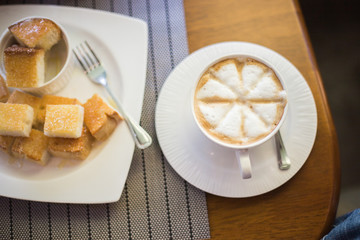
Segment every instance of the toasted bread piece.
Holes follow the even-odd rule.
[[[10,87],[26,88],[29,87],[38,87],[44,83],[45,73],[44,55],[45,51],[42,49],[38,49],[22,47],[14,45],[9,47],[5,49],[4,54],[4,64],[6,72],[7,86]]]
[[[32,107],[28,105],[24,104],[20,104],[0,103],[0,135],[7,136],[19,136],[28,137],[30,133],[32,125],[34,112]]]
[[[48,19],[38,18],[31,18],[14,24],[8,27],[9,31],[13,34],[17,41],[24,46],[32,48],[42,48],[46,51],[50,49],[54,45],[61,39],[61,31],[59,27],[52,21]]]
[[[92,147],[93,138],[88,129],[84,126],[82,130],[82,134],[80,138],[75,139],[65,138],[49,138],[49,144],[48,149],[51,154],[58,157],[69,159],[75,159],[82,160],[86,159],[90,152]]]
[[[47,105],[46,112],[45,122],[44,127],[44,134],[49,137],[75,138],[79,138],[81,136],[84,119],[84,108],[79,105]]]
[[[46,110],[46,106],[49,105],[63,105],[76,104],[81,105],[80,101],[78,99],[52,95],[44,95],[41,100],[40,108],[37,117],[37,121],[38,119],[39,123],[44,124],[45,120]]]
[[[84,119],[85,125],[88,127],[91,133],[97,140],[101,141],[107,139],[115,129],[117,125],[123,118],[113,109],[107,105],[101,97],[95,94],[83,105],[85,110]]]
[[[37,116],[40,108],[41,102],[41,98],[34,96],[30,94],[15,90],[10,96],[7,102],[7,103],[26,104],[30,105],[33,109],[34,110],[34,114],[33,127],[37,129],[41,129],[42,127],[39,121]]]
[[[48,138],[40,130],[32,129],[29,137],[16,137],[12,146],[11,151],[14,156],[20,158],[26,159],[32,161],[41,165],[45,165],[49,159],[49,155],[47,150],[48,144]]]
[[[6,153],[10,154],[11,151],[11,147],[14,141],[15,137],[9,136],[0,136],[0,150],[1,150]]]
[[[0,74],[0,102],[6,102],[9,96],[9,91],[6,85],[5,81]]]

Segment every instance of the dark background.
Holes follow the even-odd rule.
[[[340,215],[355,208],[360,208],[360,6],[360,1],[340,0],[299,0],[300,5],[308,31],[325,89],[336,128],[340,150],[341,170],[341,194],[338,213]]]

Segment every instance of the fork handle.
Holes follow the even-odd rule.
[[[152,142],[152,139],[150,135],[138,124],[126,113],[122,106],[117,100],[115,96],[113,94],[108,86],[105,86],[106,89],[108,93],[111,97],[112,99],[115,103],[119,111],[119,112],[122,116],[127,124],[137,147],[141,149],[144,149],[150,146]]]

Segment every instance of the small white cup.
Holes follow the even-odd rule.
[[[275,128],[267,135],[259,140],[246,145],[233,144],[222,141],[208,133],[197,119],[194,106],[195,92],[198,82],[203,74],[212,66],[218,62],[227,59],[237,57],[241,57],[250,58],[258,61],[264,64],[273,70],[280,82],[285,92],[287,93],[285,86],[284,81],[281,75],[271,63],[257,56],[239,54],[230,55],[224,56],[220,58],[210,62],[204,69],[198,77],[192,89],[191,100],[192,115],[197,125],[203,134],[209,139],[215,143],[224,147],[234,149],[237,160],[239,164],[240,171],[243,179],[247,179],[252,177],[252,171],[250,155],[249,151],[253,148],[258,146],[264,143],[273,137],[279,130],[285,118],[287,113],[288,103],[285,105],[282,117]]]
[[[9,26],[27,19],[40,18],[44,19],[48,19],[55,23],[61,30],[62,34],[62,38],[59,43],[52,47],[48,52],[46,58],[48,60],[45,64],[45,82],[40,86],[36,87],[22,88],[18,88],[24,91],[40,95],[49,94],[53,94],[57,92],[67,85],[71,77],[71,73],[73,69],[74,65],[74,59],[73,59],[69,36],[65,28],[58,23],[52,19],[46,17],[38,16],[30,16],[19,20],[13,23],[9,24]],[[16,43],[16,41],[14,37],[7,28],[2,34],[0,38],[0,73],[6,80],[6,73],[4,65],[4,49]],[[54,58],[56,58],[54,62]]]

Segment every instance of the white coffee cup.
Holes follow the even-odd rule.
[[[234,149],[239,165],[241,174],[243,179],[247,179],[252,177],[251,158],[250,160],[249,150],[264,143],[273,137],[279,130],[286,116],[288,106],[286,96],[286,90],[283,78],[272,64],[265,60],[257,56],[243,55],[237,54],[235,55],[229,55],[209,62],[199,76],[198,76],[191,95],[191,106],[194,119],[199,128],[206,137],[215,143],[224,147]],[[235,63],[238,59],[242,59],[256,62],[266,66],[268,69],[264,69],[264,76],[275,74],[277,80],[276,83],[280,83],[282,91],[281,93],[285,93],[282,100],[280,98],[281,109],[275,111],[282,111],[282,115],[277,117],[276,124],[272,124],[268,131],[258,139],[248,141],[234,142],[222,139],[212,133],[214,129],[210,129],[208,122],[205,125],[200,122],[199,118],[205,119],[203,117],[199,117],[199,91],[200,87],[202,83],[199,84],[200,80],[207,74],[212,73],[210,68],[220,65],[223,61],[235,59]],[[227,117],[235,104],[240,106],[245,105],[241,113],[244,114],[244,111],[248,108],[249,102],[254,100],[242,100],[244,96],[239,96],[241,91],[239,91],[237,101],[241,98],[241,102],[232,103],[231,110],[227,112],[225,116]],[[211,105],[215,98],[209,100]],[[211,80],[206,80],[203,82],[207,83]],[[222,81],[223,85],[229,86]],[[210,85],[206,88],[210,90]],[[237,62],[234,66],[238,66]],[[241,123],[243,127],[245,123]],[[224,129],[228,129],[225,125]],[[239,70],[239,67],[235,69]],[[220,120],[224,122],[226,120]],[[243,128],[241,131],[245,131]],[[240,117],[243,119],[244,120],[244,117]],[[244,62],[245,67],[246,62]],[[225,91],[223,91],[224,95]]]

